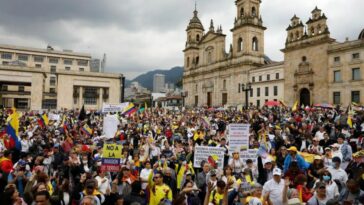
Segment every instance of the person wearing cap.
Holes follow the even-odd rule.
[[[307,204],[310,205],[326,205],[326,202],[331,198],[327,197],[326,191],[326,187],[325,183],[321,182],[317,182],[315,186],[315,192],[314,196],[313,196],[308,200]]]
[[[314,159],[313,163],[310,166],[307,173],[309,185],[309,187],[313,187],[313,185],[318,179],[320,175],[318,174],[325,169],[324,164],[321,156],[316,155],[315,154]]]
[[[338,143],[335,143],[331,145],[332,151],[332,157],[339,157],[342,162],[343,157],[342,152],[339,150],[340,146]]]
[[[361,189],[364,190],[364,162],[363,160],[364,156],[364,152],[363,150],[353,154],[353,159],[349,164],[346,170],[345,170],[348,174],[348,178],[350,179],[354,179],[354,180],[359,182],[360,186]]]
[[[338,157],[333,157],[332,161],[333,163],[333,167],[329,167],[328,170],[331,173],[332,177],[333,180],[337,180],[336,179],[340,181],[340,183],[345,184],[348,179],[347,173],[340,167],[341,163],[341,159]]]
[[[273,171],[274,167],[272,161],[270,157],[268,157],[265,159],[263,160],[259,155],[258,160],[258,175],[257,182],[261,184],[263,184],[269,180],[273,178]]]
[[[329,167],[332,166],[332,157],[333,159],[332,153],[332,149],[330,147],[326,147],[325,149],[325,153],[323,157],[322,157],[324,164],[325,167]]]
[[[306,162],[302,156],[298,154],[298,151],[296,147],[294,146],[292,146],[288,149],[287,150],[289,151],[289,155],[286,156],[284,163],[284,168],[283,172],[286,173],[288,169],[289,168],[292,161],[297,161],[298,166],[300,170],[305,172],[310,165]]]
[[[352,159],[352,149],[350,145],[349,145],[347,141],[345,141],[345,137],[342,133],[338,138],[337,140],[339,147],[340,152],[341,150],[342,156],[342,160],[341,167],[344,169],[346,169],[347,166]]]
[[[281,169],[277,168],[274,168],[273,171],[273,178],[269,180],[265,183],[263,187],[263,191],[264,201],[266,201],[269,199],[274,205],[277,204],[283,204],[283,195],[282,191],[285,185],[285,183],[283,179],[282,178],[282,173]]]

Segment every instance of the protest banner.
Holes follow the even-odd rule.
[[[250,125],[248,124],[230,124],[229,127],[229,152],[230,154],[235,151],[238,150],[241,152],[248,150],[249,146],[249,131]]]
[[[246,160],[250,159],[254,162],[253,163],[257,165],[257,161],[258,155],[257,156],[258,150],[259,149],[249,149],[245,151],[241,151],[240,154],[240,160],[241,158],[244,162],[245,164]]]
[[[217,164],[217,168],[222,169],[223,169],[224,164],[224,157],[225,149],[220,147],[199,146],[198,146],[195,147],[194,160],[194,167],[196,168],[200,168],[201,166],[201,162],[204,161],[208,162],[211,164]]]
[[[102,157],[102,161],[101,170],[103,171],[116,172],[120,171],[120,159],[122,155],[121,153],[122,151],[122,145],[114,144],[104,144],[103,149]]]
[[[60,119],[60,115],[58,114],[49,113],[48,115],[48,119],[54,121],[59,121]]]
[[[104,103],[102,108],[102,112],[104,113],[115,112],[121,112],[130,104],[127,102],[119,104],[106,104]]]
[[[120,122],[119,121],[115,115],[109,115],[105,117],[104,118],[103,127],[103,131],[105,135],[108,139],[113,138],[114,138],[116,131],[117,133],[117,128]]]

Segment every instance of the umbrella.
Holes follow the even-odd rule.
[[[318,107],[325,108],[333,109],[334,107],[334,106],[328,103],[318,103],[320,104],[315,104],[314,107]]]
[[[266,101],[264,105],[267,106],[272,107],[276,106],[280,106],[282,104],[278,101],[267,101],[267,103]]]

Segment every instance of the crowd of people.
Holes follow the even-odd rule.
[[[30,205],[34,204],[85,205],[160,205],[164,204],[185,205],[290,205],[307,204],[311,205],[364,204],[364,115],[362,111],[353,112],[346,109],[307,108],[295,110],[283,107],[266,108],[250,108],[245,110],[202,108],[194,108],[172,111],[159,108],[148,109],[128,115],[117,113],[104,114],[92,111],[75,110],[50,111],[45,113],[29,112],[19,112],[19,125],[16,138],[9,131],[9,116],[18,111],[13,109],[3,110],[0,114],[3,130],[0,134],[0,204]],[[249,149],[258,149],[257,156],[251,159],[242,159],[240,150],[229,150],[229,125],[235,123],[250,124],[249,137]],[[225,148],[223,169],[219,169],[216,163],[205,160],[198,167],[193,165],[195,146],[211,146]],[[119,172],[110,172],[102,169],[104,144],[122,144]],[[103,129],[103,116],[115,114],[120,121],[114,138],[105,137]],[[58,120],[41,121],[41,117],[53,114],[59,116]],[[84,131],[85,124],[90,128],[91,132]]]

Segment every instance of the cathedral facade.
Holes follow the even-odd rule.
[[[364,47],[363,31],[358,40],[339,43],[330,37],[329,29],[326,23],[327,19],[320,9],[316,8],[312,11],[312,17],[304,24],[297,16],[293,16],[287,29],[287,36],[285,47],[281,50],[284,54],[284,62],[274,62],[264,55],[264,32],[266,28],[260,15],[260,8],[261,0],[236,0],[236,16],[234,26],[231,30],[232,34],[232,43],[228,52],[224,49],[226,45],[225,36],[220,25],[215,27],[212,19],[209,27],[206,31],[198,17],[198,13],[196,9],[186,29],[187,39],[184,54],[184,64],[183,87],[186,92],[185,105],[190,106],[220,106],[229,105],[234,106],[247,103],[251,105],[262,106],[266,101],[281,100],[291,106],[297,99],[301,104],[308,105],[319,103],[347,104],[352,101],[360,103],[364,101],[363,95],[359,94],[364,92],[364,76],[360,69],[363,65]]]

